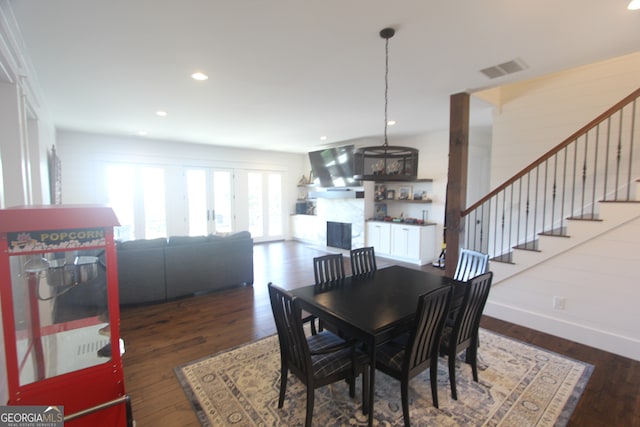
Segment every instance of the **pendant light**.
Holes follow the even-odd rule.
[[[385,39],[385,76],[384,107],[384,143],[380,146],[363,147],[355,150],[354,161],[354,178],[360,180],[387,181],[404,181],[415,180],[417,176],[418,156],[418,150],[414,148],[389,145],[387,133],[388,127],[388,119],[387,115],[388,103],[389,46],[389,39],[394,36],[395,32],[394,28],[386,28],[380,31],[380,37]]]

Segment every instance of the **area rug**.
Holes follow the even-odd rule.
[[[458,400],[451,399],[446,359],[441,359],[438,374],[439,408],[435,408],[432,403],[428,370],[411,380],[409,391],[412,426],[565,426],[593,370],[592,366],[492,332],[480,329],[479,382],[473,382],[470,366],[457,359],[456,371]],[[277,408],[279,390],[280,356],[277,336],[273,336],[175,368],[176,373],[203,426],[219,427],[226,426],[298,426],[304,424],[306,401],[306,388],[290,373],[284,407]],[[361,412],[361,382],[358,378],[356,398],[350,399],[346,382],[339,382],[316,390],[313,422],[314,426],[365,426],[368,420]],[[374,421],[375,426],[403,426],[399,382],[378,371],[376,375]]]

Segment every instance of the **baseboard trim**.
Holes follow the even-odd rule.
[[[526,310],[509,305],[488,300],[483,314],[502,320],[583,344],[589,346],[625,357],[640,361],[640,340],[568,321],[564,319]]]

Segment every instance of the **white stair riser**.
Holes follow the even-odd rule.
[[[533,251],[514,249],[512,264],[492,262],[490,267],[494,274],[494,284],[528,269],[595,237],[607,232],[624,223],[640,217],[640,203],[620,203],[604,202],[599,204],[599,208],[601,221],[570,220],[566,221],[568,237],[539,236],[539,251]]]

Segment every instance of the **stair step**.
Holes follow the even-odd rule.
[[[490,261],[495,262],[511,264],[515,264],[513,262],[513,252],[509,252],[490,259]]]
[[[597,214],[593,213],[595,214],[586,214],[568,217],[567,220],[574,220],[595,221],[602,221]]]
[[[558,227],[560,228],[553,229],[539,233],[538,234],[542,236],[562,237],[566,237],[566,238],[570,237],[567,233],[567,228],[565,227]]]
[[[513,247],[515,249],[533,251],[540,252],[539,247],[539,240],[536,239],[536,240],[525,242],[521,244],[517,245]]]

